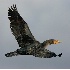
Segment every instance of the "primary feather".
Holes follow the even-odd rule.
[[[14,4],[12,8],[12,5],[10,9],[9,7],[8,13],[8,17],[11,23],[10,22],[10,27],[12,32],[16,39],[19,45],[19,47],[22,47],[27,46],[31,44],[36,41],[29,28],[28,25],[20,15],[17,10],[16,5],[14,7]]]

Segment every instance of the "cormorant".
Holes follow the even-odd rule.
[[[15,38],[17,41],[19,45],[20,49],[17,49],[16,51],[5,54],[6,57],[11,57],[17,55],[15,56],[20,55],[32,55],[36,57],[40,57],[43,58],[41,57],[45,58],[49,58],[59,56],[59,58],[62,54],[62,53],[58,55],[57,55],[53,52],[50,51],[46,49],[47,46],[53,44],[57,44],[61,42],[59,41],[54,39],[50,39],[45,41],[42,43],[41,43],[35,39],[30,30],[28,26],[28,25],[20,15],[18,12],[16,5],[13,5],[13,7],[12,5],[10,9],[9,7],[8,13],[8,17],[10,21],[10,26],[12,33],[15,37]]]

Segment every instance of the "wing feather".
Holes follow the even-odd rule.
[[[12,33],[15,37],[19,45],[19,47],[22,47],[27,46],[31,44],[35,41],[35,39],[30,30],[27,23],[26,23],[20,15],[17,10],[16,5],[13,5],[13,7],[12,5],[10,9],[9,7],[8,13],[8,17],[10,21],[10,26]]]

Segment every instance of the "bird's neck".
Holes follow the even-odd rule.
[[[42,43],[43,47],[47,47],[48,45],[52,45],[51,44],[50,40],[47,40]]]

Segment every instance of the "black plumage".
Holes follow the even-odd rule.
[[[35,39],[30,30],[28,26],[28,25],[20,15],[17,10],[17,9],[16,5],[13,5],[13,7],[12,5],[10,9],[9,7],[8,13],[8,17],[10,21],[10,26],[12,33],[15,37],[15,38],[17,41],[19,45],[20,48],[21,46],[21,48],[16,50],[16,51],[5,54],[6,57],[11,57],[17,55],[15,56],[20,55],[32,55],[36,57],[50,58],[53,57],[59,56],[59,58],[62,54],[57,55],[53,52],[50,51],[44,48],[48,45],[60,43],[59,42],[58,40],[51,39],[47,40],[42,43],[41,43]]]

